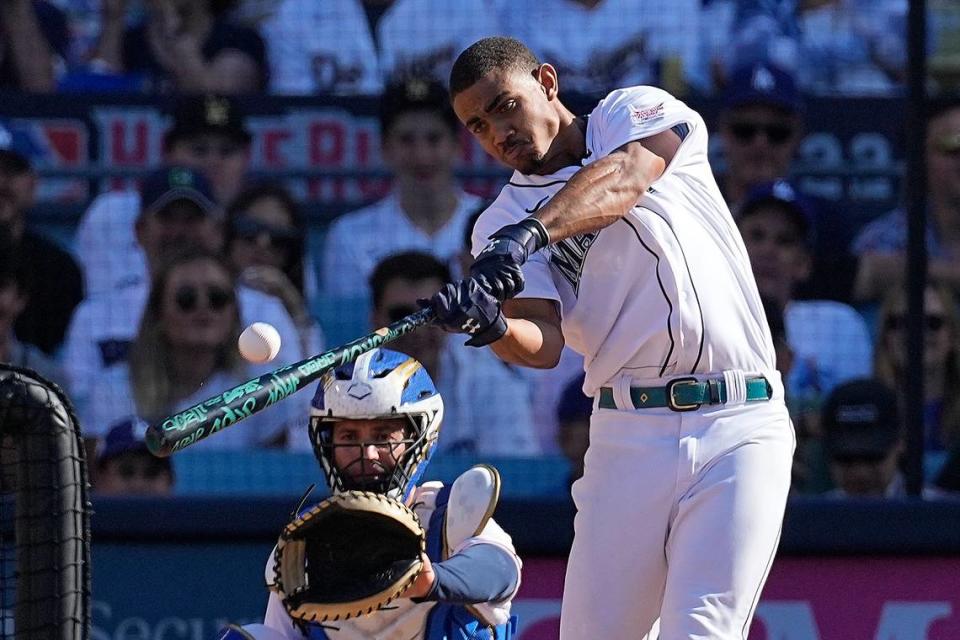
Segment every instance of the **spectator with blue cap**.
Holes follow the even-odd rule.
[[[811,233],[812,205],[787,182],[781,180],[759,184],[751,190],[739,211],[738,224],[751,264],[760,294],[783,312],[787,343],[793,353],[794,366],[784,375],[787,394],[797,411],[794,417],[798,432],[817,434],[816,413],[823,398],[834,386],[846,380],[870,375],[872,371],[872,343],[868,327],[860,314],[847,304],[832,300],[800,299],[799,291],[812,272]]]
[[[725,155],[726,169],[721,185],[727,202],[734,210],[743,201],[752,186],[787,176],[802,134],[802,101],[792,75],[769,63],[738,68],[732,75],[723,96],[719,127]]]
[[[95,474],[93,478],[93,490],[100,495],[114,495],[165,496],[171,494],[174,486],[174,473],[170,458],[159,458],[152,455],[145,444],[144,437],[147,426],[143,420],[131,417],[118,422],[110,427],[97,450]]]

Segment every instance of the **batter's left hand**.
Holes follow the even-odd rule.
[[[449,283],[429,300],[417,300],[421,306],[432,308],[436,317],[435,322],[448,332],[469,334],[471,338],[465,344],[469,346],[484,346],[497,340],[505,334],[507,326],[499,302],[484,289],[476,279],[468,278],[455,284]]]
[[[490,236],[491,241],[480,253],[470,269],[471,276],[477,279],[491,295],[502,301],[513,297],[524,289],[524,279],[521,268],[531,254],[548,244],[548,236],[542,224],[534,218],[528,218],[517,223],[503,227]]]

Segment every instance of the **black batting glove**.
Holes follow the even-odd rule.
[[[435,315],[435,323],[450,333],[463,333],[471,336],[466,345],[475,347],[484,346],[497,340],[505,334],[507,327],[499,302],[484,289],[476,279],[471,278],[448,284],[429,300],[417,300],[421,307],[431,307]]]
[[[479,254],[470,269],[471,276],[477,279],[491,295],[502,301],[513,297],[524,289],[524,279],[521,268],[531,254],[546,246],[549,242],[549,237],[543,223],[532,217],[503,227],[490,236],[491,241]]]

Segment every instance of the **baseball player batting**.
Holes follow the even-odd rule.
[[[443,289],[428,302],[445,330],[470,334],[469,346],[489,345],[506,362],[533,367],[554,367],[566,342],[585,357],[585,394],[595,397],[584,474],[571,488],[577,511],[561,612],[562,640],[640,638],[659,630],[661,639],[744,639],[778,543],[795,443],[771,339],[744,245],[715,181],[707,157],[708,130],[699,114],[658,87],[638,86],[613,90],[586,116],[577,117],[558,99],[559,75],[516,39],[496,37],[480,40],[460,55],[451,72],[450,90],[456,114],[489,154],[516,172],[475,225],[472,277]]]

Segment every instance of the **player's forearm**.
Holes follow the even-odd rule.
[[[516,591],[519,581],[519,574],[516,561],[504,548],[491,544],[475,544],[445,561],[432,564],[436,577],[432,591],[422,600],[446,602],[458,604],[474,604],[501,601],[509,597]]]
[[[630,148],[615,152],[579,170],[535,216],[545,225],[551,242],[604,228],[623,217],[638,201],[650,186],[663,172],[666,165],[664,159],[642,147],[639,143],[631,143]]]
[[[559,361],[564,344],[564,339],[559,328],[545,321],[537,319],[507,318],[507,330],[504,336],[489,346],[505,362],[527,367],[547,369],[555,367]]]

